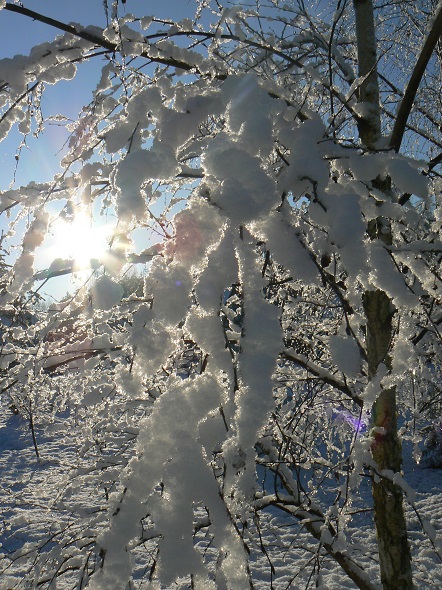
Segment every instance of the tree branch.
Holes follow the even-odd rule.
[[[325,516],[317,505],[305,506],[300,499],[296,484],[289,468],[279,462],[278,454],[272,443],[268,438],[264,437],[257,443],[270,462],[265,464],[273,473],[279,477],[282,484],[289,496],[285,498],[278,494],[265,496],[255,501],[255,510],[261,510],[269,506],[274,506],[301,521],[305,528],[315,539],[319,541],[327,552],[340,566],[350,579],[352,579],[360,590],[378,590],[377,585],[371,582],[368,573],[352,559],[348,552],[337,550],[333,545],[337,537],[337,533],[331,523],[327,523]],[[331,540],[327,539],[328,535],[323,534],[328,531]]]
[[[398,152],[400,148],[408,119],[420,84],[424,73],[436,45],[442,34],[442,3],[439,3],[439,8],[431,28],[425,41],[416,64],[412,73],[396,116],[396,121],[391,135],[389,144],[391,148]]]
[[[104,48],[111,52],[117,52],[119,48],[118,44],[110,42],[101,35],[91,33],[84,29],[77,29],[76,27],[51,18],[16,4],[7,3],[3,9],[23,15],[53,27],[71,34],[77,37]],[[172,58],[158,57],[152,58],[146,51],[140,55],[153,61],[188,71],[196,69],[187,63]]]
[[[74,26],[66,24],[16,4],[6,3],[4,10],[18,13],[78,37],[114,53],[121,51],[120,44],[110,42],[101,35],[88,31],[84,28],[78,29]],[[299,60],[270,45],[259,43],[250,39],[243,39],[233,33],[219,35],[218,39],[234,41],[256,49],[266,51],[290,64],[308,72],[308,66]],[[190,72],[195,72],[202,76],[207,75],[200,71],[197,66],[168,56],[149,55],[149,51],[143,51],[138,55],[147,59],[154,63],[158,63]],[[159,32],[145,37],[147,46],[149,40],[186,36],[203,37],[207,39],[217,39],[217,34],[212,32],[194,31],[177,31],[172,34],[168,32],[164,33]],[[321,85],[340,101],[343,106],[358,123],[362,120],[338,89],[323,80],[317,80]],[[227,77],[225,72],[211,75],[214,79],[223,80]]]
[[[358,396],[354,394],[345,382],[337,378],[329,371],[321,367],[315,363],[307,359],[304,355],[296,354],[294,350],[290,349],[291,350],[283,350],[282,357],[302,367],[312,374],[320,379],[325,383],[339,390],[354,401],[359,406],[362,408],[364,404],[363,400]]]

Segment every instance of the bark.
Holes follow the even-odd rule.
[[[402,489],[389,480],[374,473],[372,489],[381,578],[383,590],[413,590],[410,548],[408,544]],[[362,80],[359,92],[359,102],[363,104],[363,117],[358,123],[359,137],[369,150],[374,150],[381,135],[381,126],[379,102],[379,87],[377,71],[376,42],[373,6],[372,0],[354,0],[359,74]],[[386,293],[380,290],[364,292],[363,303],[367,322],[366,326],[367,332],[366,341],[369,375],[372,380],[377,373],[380,365],[384,364],[391,370],[389,353],[393,336],[393,318],[395,311],[393,304]],[[396,388],[383,389],[372,407],[372,427],[375,433],[371,450],[379,474],[385,469],[395,473],[400,472],[402,460],[401,443],[398,434],[396,408]],[[391,242],[391,234],[379,230],[386,224],[379,218],[367,226],[367,232],[371,239],[380,239],[386,243]],[[372,184],[381,190],[389,190],[389,180],[374,179]]]
[[[337,532],[330,523],[326,524],[325,516],[318,508],[307,505],[302,501],[297,483],[293,480],[292,473],[289,467],[280,461],[279,453],[270,441],[265,437],[259,441],[258,445],[266,455],[266,466],[272,470],[276,478],[280,479],[290,501],[289,503],[283,501],[277,494],[264,497],[257,500],[255,506],[255,510],[261,510],[269,506],[274,506],[284,511],[302,522],[304,527],[313,537],[319,541],[329,554],[340,566],[347,575],[356,585],[361,590],[377,590],[377,584],[371,580],[368,572],[351,558],[352,550],[339,551],[332,545],[337,536]],[[331,542],[324,542],[323,533],[326,526],[332,540]],[[271,466],[272,461],[276,467]]]
[[[382,586],[383,590],[413,590],[410,548],[408,544],[402,489],[389,480],[374,474],[372,490],[373,494],[375,522],[377,535]],[[372,420],[371,425],[375,430],[371,451],[379,472],[386,470],[396,473],[401,472],[402,456],[401,442],[398,435],[396,405],[396,388],[383,389],[372,407]],[[381,362],[390,369],[389,351],[393,332],[392,319],[395,311],[389,298],[382,290],[366,291],[363,300],[367,323],[367,352],[370,378],[374,377]]]
[[[399,151],[409,116],[421,81],[430,59],[438,42],[442,35],[442,2],[437,8],[432,25],[424,42],[417,61],[411,75],[402,100],[397,114],[395,124],[390,139],[390,147],[397,152]]]
[[[358,74],[362,81],[359,87],[358,101],[363,107],[362,115],[358,121],[358,127],[360,138],[367,148],[373,150],[381,136],[379,93],[379,84],[377,72],[376,41],[372,0],[354,0],[354,4],[356,28],[358,63]]]
[[[44,23],[57,29],[71,34],[76,37],[87,41],[112,53],[116,53],[121,50],[120,45],[109,41],[100,33],[95,34],[88,31],[83,27],[66,24],[58,20],[47,17],[41,14],[26,8],[24,6],[10,3],[6,3],[3,9],[29,17],[36,21]],[[153,59],[148,52],[144,52],[140,55],[154,62],[174,67],[188,71],[196,69],[184,61],[167,57],[155,56]]]

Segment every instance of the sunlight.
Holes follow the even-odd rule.
[[[54,226],[53,236],[51,240],[50,253],[53,258],[69,259],[74,260],[77,267],[81,268],[89,266],[90,259],[101,259],[108,248],[108,239],[113,229],[110,225],[94,225],[86,214],[79,213],[72,222],[61,221]]]

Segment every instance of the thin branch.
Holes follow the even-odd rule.
[[[316,364],[303,355],[296,354],[292,349],[283,351],[282,356],[286,359],[302,367],[312,374],[319,378],[325,383],[339,390],[354,401],[359,406],[362,408],[364,403],[363,400],[352,391],[345,382],[339,379],[329,371]]]
[[[0,118],[0,123],[4,121],[10,112],[12,112],[15,107],[25,98],[30,94],[36,89],[40,82],[36,81],[38,82],[35,83],[19,96],[14,102],[3,114]]]
[[[419,86],[429,61],[438,41],[442,34],[442,3],[439,3],[439,8],[431,28],[425,41],[418,59],[412,73],[396,116],[396,120],[389,142],[391,148],[398,152],[400,148],[407,123]]]
[[[85,40],[93,44],[104,48],[114,53],[119,51],[119,44],[110,42],[101,35],[91,33],[83,29],[77,29],[75,26],[69,25],[55,19],[48,17],[19,5],[7,3],[3,9],[13,12],[18,13],[53,27],[71,34],[77,37]],[[171,58],[167,58],[157,57],[153,58],[146,52],[142,52],[140,56],[162,64],[175,67],[187,71],[194,70],[195,67],[185,62]]]
[[[291,67],[295,66],[304,71],[309,71],[309,66],[297,59],[270,45],[261,43],[248,39],[243,39],[233,33],[218,35],[212,32],[192,31],[177,31],[172,34],[168,32],[160,32],[145,37],[146,43],[154,39],[169,39],[173,37],[203,37],[207,39],[217,39],[234,41],[249,47],[265,51],[289,63]],[[118,53],[122,48],[120,44],[110,42],[101,35],[91,33],[82,28],[80,29],[43,15],[18,5],[7,3],[3,9],[18,13],[66,32],[104,48],[113,53]],[[149,50],[141,51],[138,57],[143,57],[154,63],[158,63],[186,71],[197,73],[202,76],[208,76],[199,70],[197,66],[171,57],[150,56]],[[317,81],[320,84],[341,102],[343,106],[358,123],[362,120],[345,98],[334,86],[330,86],[329,82],[321,79]],[[211,75],[214,79],[223,80],[227,77],[225,72]],[[156,46],[157,50],[162,48]]]
[[[331,523],[327,523],[325,516],[318,506],[306,506],[302,503],[290,470],[285,466],[279,463],[276,450],[268,438],[264,437],[257,443],[271,462],[275,462],[276,468],[267,463],[267,467],[279,476],[280,480],[288,495],[284,497],[279,494],[265,496],[255,501],[255,510],[261,510],[268,506],[274,506],[301,521],[306,530],[316,539],[320,542],[329,555],[340,565],[343,570],[355,583],[360,590],[377,590],[377,585],[371,582],[368,573],[358,564],[353,560],[349,554],[333,547],[337,534]],[[331,535],[331,542],[324,539],[323,533],[325,530]]]

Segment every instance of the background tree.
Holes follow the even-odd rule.
[[[253,554],[265,551],[273,572],[272,550],[261,540],[279,532],[275,512],[304,525],[317,545],[309,583],[321,586],[320,562],[326,554],[359,589],[376,588],[372,570],[351,535],[355,508],[369,510],[364,489],[367,476],[372,482],[382,588],[413,588],[402,495],[413,501],[403,477],[396,412],[405,435],[428,403],[427,390],[440,363],[440,162],[439,57],[442,5],[429,2],[380,4],[356,1],[329,3],[321,15],[303,2],[224,6],[199,2],[195,16],[178,23],[152,17],[118,16],[116,2],[106,31],[60,23],[9,2],[3,8],[45,22],[65,32],[54,41],[0,65],[4,96],[2,132],[5,136],[17,121],[23,134],[42,124],[39,108],[44,84],[74,77],[77,63],[104,54],[105,64],[91,103],[70,126],[69,152],[63,157],[64,172],[46,183],[2,192],[2,210],[14,212],[9,234],[21,218],[29,219],[15,266],[6,276],[1,305],[20,308],[35,279],[34,255],[55,218],[48,203],[62,200],[62,215],[71,216],[72,205],[91,214],[94,201],[113,211],[119,220],[91,291],[87,285],[68,300],[44,313],[33,331],[36,346],[25,346],[12,338],[2,349],[7,370],[2,391],[59,400],[49,414],[54,423],[67,407],[71,453],[64,477],[44,480],[58,490],[52,508],[58,531],[18,521],[19,532],[32,529],[35,538],[9,555],[7,568],[42,586],[58,578],[82,588],[124,588],[141,568],[145,578],[167,587],[182,578],[194,588],[247,588],[254,585]],[[133,261],[148,263],[143,292],[125,299],[119,276]],[[133,230],[162,235],[162,245],[134,252]],[[32,566],[20,570],[24,553]],[[430,395],[440,396],[437,382]],[[428,535],[437,555],[437,540]]]

